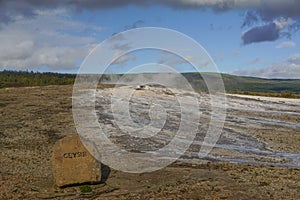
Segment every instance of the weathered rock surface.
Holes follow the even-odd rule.
[[[72,136],[68,136],[58,141],[55,145],[52,156],[53,175],[55,180],[55,184],[60,187],[64,186],[71,185],[86,183],[96,183],[101,181],[101,163],[94,159],[94,157],[90,154],[81,141],[79,136],[76,135]]]

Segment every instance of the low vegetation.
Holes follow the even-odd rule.
[[[81,187],[79,188],[81,193],[87,193],[92,192],[92,190],[91,186],[87,185],[81,185],[83,186],[79,186]]]

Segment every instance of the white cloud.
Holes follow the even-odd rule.
[[[287,59],[288,62],[295,65],[300,65],[300,54],[296,54]]]
[[[268,67],[263,68],[259,68],[247,70],[240,70],[232,73],[236,75],[249,76],[265,78],[270,78],[291,79],[300,79],[300,54],[297,54],[290,57],[284,61],[279,63],[275,63]]]
[[[38,14],[33,18],[19,18],[13,22],[2,26],[0,30],[0,69],[11,68],[19,70],[26,69],[38,68],[42,66],[46,66],[51,70],[62,70],[73,69],[76,67],[76,63],[85,57],[91,49],[95,46],[96,42],[95,38],[76,35],[76,33],[80,33],[86,31],[97,33],[102,30],[101,28],[75,21],[71,21],[67,16],[67,14],[61,10],[54,12],[58,15],[54,15],[49,12],[41,11],[35,12]]]
[[[123,55],[119,57],[117,56],[122,55],[119,52],[115,51],[115,53],[114,57],[118,57],[118,59],[113,62],[112,65],[118,65],[119,67],[123,67],[127,62],[136,60],[136,56],[135,55],[131,53]]]
[[[287,18],[280,18],[276,20],[274,20],[274,22],[276,25],[277,29],[281,30],[286,28],[292,21],[290,18],[286,19]]]
[[[296,45],[296,43],[292,41],[285,41],[287,42],[283,42],[277,45],[276,48],[280,49],[283,48],[295,47]]]
[[[162,64],[164,64],[170,66],[176,66],[184,64],[188,64],[192,62],[195,62],[195,58],[194,58],[190,55],[186,55],[185,59],[181,58],[182,57],[177,56],[174,54],[162,51],[160,53],[161,55],[157,61],[157,63]]]
[[[211,8],[218,11],[224,11],[234,9],[255,9],[261,12],[265,12],[269,16],[276,16],[281,15],[294,17],[299,16],[300,6],[300,2],[295,0],[284,0],[286,1],[278,0],[161,0],[157,1],[149,0],[110,0],[95,0],[85,1],[81,0],[73,1],[62,1],[60,0],[44,1],[22,0],[24,1],[13,0],[9,1],[0,1],[0,21],[8,21],[13,20],[13,15],[25,16],[26,17],[31,17],[35,15],[34,9],[38,9],[42,12],[47,12],[42,10],[57,8],[68,9],[75,11],[105,9],[106,9],[131,5],[141,6],[162,5],[178,9],[193,8],[197,8],[201,9],[206,8]]]

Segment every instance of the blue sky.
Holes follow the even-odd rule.
[[[220,72],[240,75],[270,78],[300,78],[300,36],[299,32],[300,24],[300,1],[269,1],[225,0],[221,1],[187,0],[140,1],[134,0],[125,1],[115,0],[111,1],[103,0],[101,1],[70,1],[73,3],[64,3],[64,1],[54,1],[50,3],[38,3],[34,1],[19,1],[1,2],[0,15],[0,69],[28,70],[76,73],[82,61],[95,46],[112,35],[132,28],[151,27],[162,27],[176,30],[192,38],[202,45],[211,56],[217,65]],[[164,56],[161,52],[145,50],[141,52],[136,52],[123,61],[116,64],[111,72],[118,73],[123,73],[135,65],[150,62],[156,62],[163,57],[171,64],[172,56]],[[192,70],[191,66],[182,64],[176,68],[184,72]]]

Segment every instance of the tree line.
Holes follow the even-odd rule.
[[[58,85],[66,85],[73,84],[76,76],[75,74],[66,74],[47,72],[43,73],[39,72],[27,71],[21,71],[3,70],[5,71],[0,71],[0,88],[11,87],[16,87],[37,86]]]

